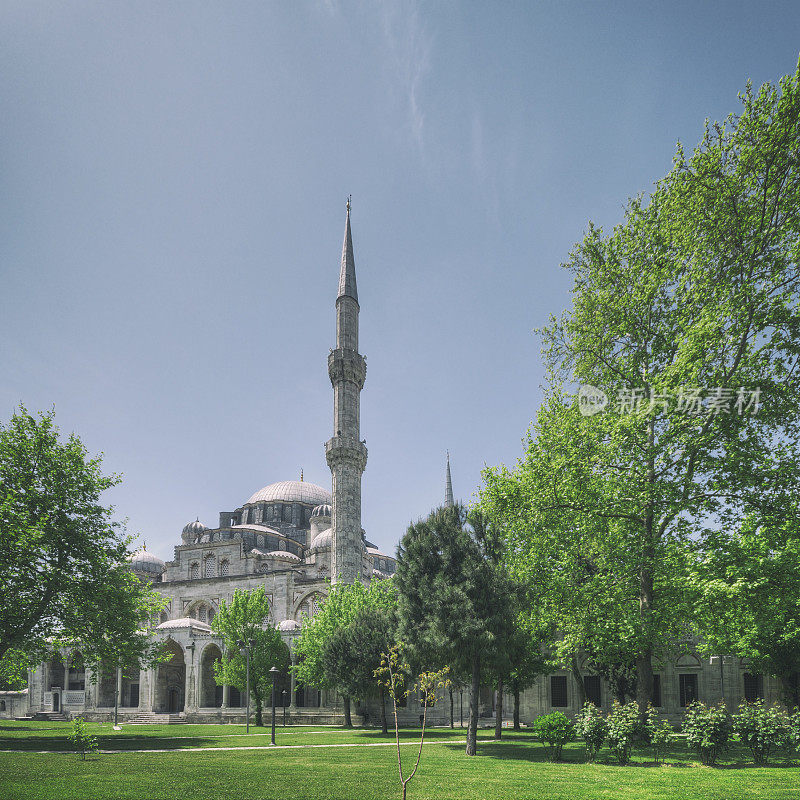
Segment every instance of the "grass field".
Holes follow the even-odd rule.
[[[327,727],[290,727],[277,729],[277,748],[270,747],[268,729],[252,729],[247,737],[243,726],[219,725],[125,726],[117,733],[108,725],[90,725],[90,732],[98,736],[101,749],[113,752],[89,756],[85,762],[70,752],[40,753],[36,750],[67,750],[67,723],[0,723],[0,751],[0,767],[0,799],[5,800],[41,800],[47,799],[98,800],[102,798],[192,800],[289,800],[345,798],[376,800],[399,797],[395,751],[392,740],[371,729],[349,731]],[[754,768],[742,748],[732,748],[715,768],[701,767],[681,744],[667,754],[665,766],[654,766],[649,751],[636,752],[633,764],[623,768],[613,763],[606,750],[597,764],[585,764],[582,745],[576,743],[565,748],[564,763],[549,764],[545,748],[526,733],[504,732],[503,742],[493,742],[491,731],[481,731],[478,757],[466,758],[462,730],[436,729],[431,731],[418,776],[409,786],[409,800],[440,798],[447,800],[534,798],[541,800],[595,800],[601,798],[636,800],[675,798],[690,800],[765,800],[800,797],[800,766],[797,761],[777,760],[775,767]],[[404,762],[413,762],[419,730],[403,731]]]

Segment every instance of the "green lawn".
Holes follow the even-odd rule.
[[[14,800],[61,798],[76,800],[106,798],[221,800],[364,798],[378,800],[399,797],[394,747],[357,747],[391,741],[376,731],[313,727],[277,728],[277,744],[289,748],[269,749],[269,736],[244,734],[243,726],[201,725],[126,727],[118,734],[107,725],[90,726],[104,749],[191,748],[188,752],[118,752],[89,757],[85,763],[72,753],[41,754],[29,751],[65,749],[67,726],[63,723],[22,723],[0,724],[0,750],[18,749],[0,753],[0,798]],[[477,758],[465,757],[462,731],[436,728],[425,751],[418,776],[409,786],[409,800],[440,798],[453,800],[531,798],[538,800],[595,800],[600,798],[718,800],[797,798],[800,794],[800,767],[796,761],[779,760],[775,767],[756,768],[749,764],[746,751],[734,747],[716,768],[701,767],[681,744],[666,755],[667,765],[655,767],[648,751],[638,752],[628,768],[613,764],[605,750],[598,764],[583,764],[583,748],[577,743],[565,748],[565,763],[549,764],[545,749],[528,735],[505,732],[502,743],[493,742],[490,731],[481,731]],[[417,730],[403,731],[404,761],[413,762]],[[236,752],[218,747],[266,747]]]

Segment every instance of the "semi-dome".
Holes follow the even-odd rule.
[[[151,576],[160,576],[166,570],[166,565],[164,561],[146,550],[145,545],[142,548],[129,556],[130,567],[133,571]]]
[[[281,481],[269,485],[256,492],[246,501],[245,505],[267,502],[297,502],[316,506],[322,504],[330,504],[332,500],[330,492],[321,486],[309,482],[299,481]]]
[[[330,503],[324,503],[317,506],[312,510],[311,517],[331,517],[332,511]]]
[[[290,562],[298,563],[302,561],[302,559],[293,553],[283,550],[276,550],[274,551],[264,552],[262,556],[264,558],[279,560]]]
[[[185,525],[182,531],[182,538],[186,541],[194,542],[198,538],[210,529],[197,519],[190,522]]]
[[[213,630],[209,625],[196,619],[188,617],[181,618],[165,621],[157,626],[155,630],[163,630],[196,629],[201,632],[205,633],[209,633]]]
[[[301,630],[301,625],[295,620],[289,619],[285,619],[279,623],[276,627],[278,631],[283,632],[292,632]]]
[[[316,551],[330,549],[332,541],[332,529],[326,529],[315,536],[310,545],[310,551]]]

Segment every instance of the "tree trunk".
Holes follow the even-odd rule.
[[[495,740],[500,740],[502,735],[503,698],[504,685],[502,677],[498,681],[496,709],[496,717],[495,732],[494,736]]]
[[[586,696],[585,687],[578,663],[577,655],[573,655],[570,660],[570,670],[573,675],[579,702],[579,707],[582,709],[586,702]]]
[[[520,721],[520,691],[518,685],[515,683],[513,690],[514,703],[513,718],[513,728],[516,732],[521,730]]]
[[[381,685],[380,695],[381,709],[381,725],[383,734],[388,734],[388,729],[385,698],[385,689],[383,685]]]
[[[477,654],[473,656],[472,665],[472,672],[470,688],[470,698],[469,717],[467,733],[466,751],[466,755],[471,756],[476,755],[477,749],[477,731],[479,707],[480,675],[480,659]]]
[[[254,692],[255,708],[255,725],[258,727],[263,727],[262,702],[261,695]]]
[[[450,725],[451,729],[454,729],[454,701],[453,692],[452,688],[449,689],[450,707]]]
[[[345,720],[344,725],[348,728],[352,728],[351,709],[351,702],[349,696],[343,696],[344,714]]]

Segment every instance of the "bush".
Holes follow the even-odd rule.
[[[797,710],[789,719],[790,728],[793,746],[798,751],[800,751],[800,710]]]
[[[612,710],[607,719],[607,737],[609,746],[621,765],[629,763],[631,750],[641,732],[641,719],[637,703],[633,702],[621,706],[615,699]]]
[[[578,736],[585,741],[588,761],[594,761],[606,737],[608,727],[600,709],[591,702],[587,702],[575,720],[575,728]]]
[[[649,704],[645,714],[645,728],[649,743],[653,749],[655,763],[659,765],[663,755],[668,747],[674,732],[669,722],[664,719],[659,726],[658,712]]]
[[[533,728],[535,736],[541,741],[549,745],[551,761],[560,761],[563,745],[574,738],[574,724],[562,713],[557,711],[534,719]]]
[[[96,737],[90,735],[86,728],[86,720],[82,717],[75,717],[72,722],[72,727],[68,737],[69,741],[72,743],[76,751],[81,753],[83,761],[87,752],[99,752],[99,749]]]
[[[766,706],[763,700],[759,699],[752,703],[742,703],[733,719],[733,729],[743,744],[749,748],[757,765],[765,765],[777,750],[788,750],[793,740],[792,724],[790,718],[776,705]]]
[[[682,729],[686,735],[688,745],[696,750],[703,765],[714,765],[718,757],[727,747],[731,731],[731,721],[725,704],[721,702],[715,706],[707,706],[699,701],[694,701],[687,707]]]

